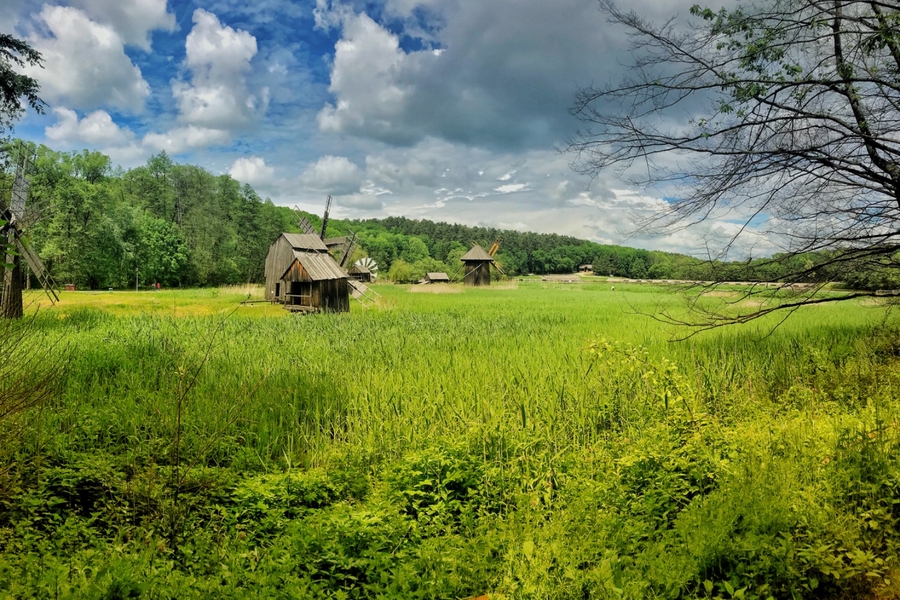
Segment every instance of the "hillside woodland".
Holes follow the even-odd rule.
[[[58,152],[44,146],[37,148],[36,174],[32,183],[32,194],[45,209],[45,216],[31,232],[31,241],[58,282],[75,284],[81,289],[121,288],[156,283],[169,287],[208,286],[260,282],[263,278],[263,262],[270,243],[283,231],[297,231],[298,213],[263,198],[250,186],[194,165],[178,164],[163,152],[150,158],[145,165],[127,170],[114,167],[110,158],[96,151]],[[826,262],[824,253],[799,255],[786,262],[773,257],[744,262],[722,263],[671,253],[600,244],[572,237],[390,217],[385,219],[329,220],[328,234],[335,237],[355,230],[362,244],[353,260],[368,255],[378,263],[380,273],[397,282],[417,281],[427,271],[457,272],[460,258],[473,243],[488,245],[498,237],[504,239],[497,258],[506,275],[570,273],[583,264],[592,264],[595,274],[643,279],[740,280],[778,281],[789,273],[801,273],[804,281],[846,281],[857,287],[875,289],[900,284],[889,257],[876,264],[855,264],[817,269],[816,264]],[[321,216],[304,213],[318,227]]]

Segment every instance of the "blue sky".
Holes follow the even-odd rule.
[[[45,69],[28,71],[41,82],[47,115],[29,113],[14,133],[61,150],[96,149],[127,169],[164,150],[177,161],[198,164],[215,173],[228,173],[280,204],[320,211],[326,194],[335,195],[335,217],[365,218],[392,215],[574,235],[595,241],[702,254],[708,245],[736,230],[732,215],[664,235],[630,235],[640,214],[665,206],[665,190],[635,190],[606,172],[591,182],[568,167],[572,157],[557,151],[578,125],[569,112],[576,88],[619,78],[628,59],[626,36],[610,28],[592,0],[255,0],[5,0],[0,29],[26,39],[45,56]],[[691,2],[634,0],[633,5],[651,18],[665,18]],[[758,253],[767,241],[759,234],[749,242]]]

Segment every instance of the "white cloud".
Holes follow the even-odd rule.
[[[256,156],[238,158],[232,165],[228,172],[233,178],[242,183],[246,183],[254,186],[271,184],[274,173],[274,168],[267,166],[264,159]]]
[[[134,139],[134,135],[130,130],[121,128],[113,122],[112,118],[106,111],[100,110],[94,111],[80,120],[75,110],[60,107],[52,109],[57,118],[57,124],[45,128],[45,134],[49,140],[68,146],[86,144],[104,147],[116,146],[128,143]]]
[[[518,192],[524,190],[528,187],[528,184],[507,184],[494,189],[497,192],[503,194]]]
[[[338,195],[347,195],[359,193],[363,178],[360,169],[346,157],[329,155],[321,158],[315,163],[307,167],[300,178],[301,182],[309,188],[316,191]]]
[[[171,32],[175,30],[175,15],[167,11],[167,0],[74,0],[73,4],[82,9],[96,22],[110,26],[116,31],[126,44],[137,46],[146,51],[151,51],[151,45],[149,33],[155,30],[165,30]]]
[[[364,13],[344,20],[344,37],[336,44],[334,61],[329,90],[339,99],[335,105],[326,105],[318,115],[319,125],[323,131],[357,133],[401,143],[412,141],[415,136],[399,117],[403,114],[408,92],[402,85],[402,73],[409,68],[408,56],[400,49],[398,38],[385,30]]]
[[[196,9],[193,14],[194,27],[187,37],[185,64],[192,73],[191,82],[179,81],[173,82],[172,90],[180,112],[180,120],[195,126],[226,130],[238,129],[249,124],[253,119],[265,113],[268,104],[269,92],[265,87],[256,95],[247,90],[246,75],[250,70],[250,62],[257,52],[256,38],[245,31],[223,26],[215,15],[202,9]]]
[[[177,127],[163,134],[151,133],[146,134],[143,139],[144,145],[157,151],[165,151],[170,154],[177,155],[192,149],[204,148],[210,146],[227,144],[230,139],[230,132],[212,128],[198,127],[190,125],[185,127]]]
[[[93,21],[81,10],[71,7],[44,5],[39,16],[46,28],[45,35],[31,36],[31,44],[43,54],[44,68],[30,67],[24,71],[40,81],[42,98],[52,103],[64,103],[77,109],[89,109],[105,106],[133,112],[141,112],[151,91],[140,70],[125,54],[123,40],[113,28]]]

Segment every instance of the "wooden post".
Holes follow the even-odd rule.
[[[8,268],[4,270],[4,282],[2,298],[0,301],[0,318],[11,319],[21,318],[23,315],[23,301],[21,257],[18,255],[7,254],[5,258],[6,264],[12,264],[13,268]],[[6,239],[10,246],[14,248],[15,240],[15,233],[11,232]]]

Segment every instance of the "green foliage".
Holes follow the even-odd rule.
[[[85,288],[131,288],[136,274],[143,284],[159,282],[171,286],[214,285],[262,282],[265,256],[271,243],[283,232],[297,230],[294,213],[259,197],[249,185],[242,186],[227,175],[216,176],[196,166],[175,164],[164,152],[150,158],[146,165],[121,173],[112,171],[109,158],[97,152],[59,153],[40,146],[32,190],[51,202],[50,218],[33,228],[34,245],[56,279]],[[834,252],[775,257],[739,263],[706,262],[683,255],[598,244],[565,236],[535,234],[392,217],[383,220],[331,221],[330,235],[346,235],[351,228],[358,233],[361,244],[355,259],[370,255],[392,281],[415,282],[429,272],[458,273],[459,259],[475,241],[486,245],[498,237],[504,238],[497,259],[507,275],[571,273],[581,264],[592,264],[597,275],[636,278],[703,280],[778,280],[802,270],[802,281],[845,280],[856,286],[886,288],[885,277],[896,278],[893,263],[873,261],[818,268],[814,267],[835,258]]]
[[[22,101],[23,100],[39,113],[43,113],[44,102],[39,98],[38,93],[40,87],[36,79],[17,72],[16,68],[31,66],[42,66],[42,56],[27,43],[14,37],[10,34],[0,33],[0,135],[23,113]]]

